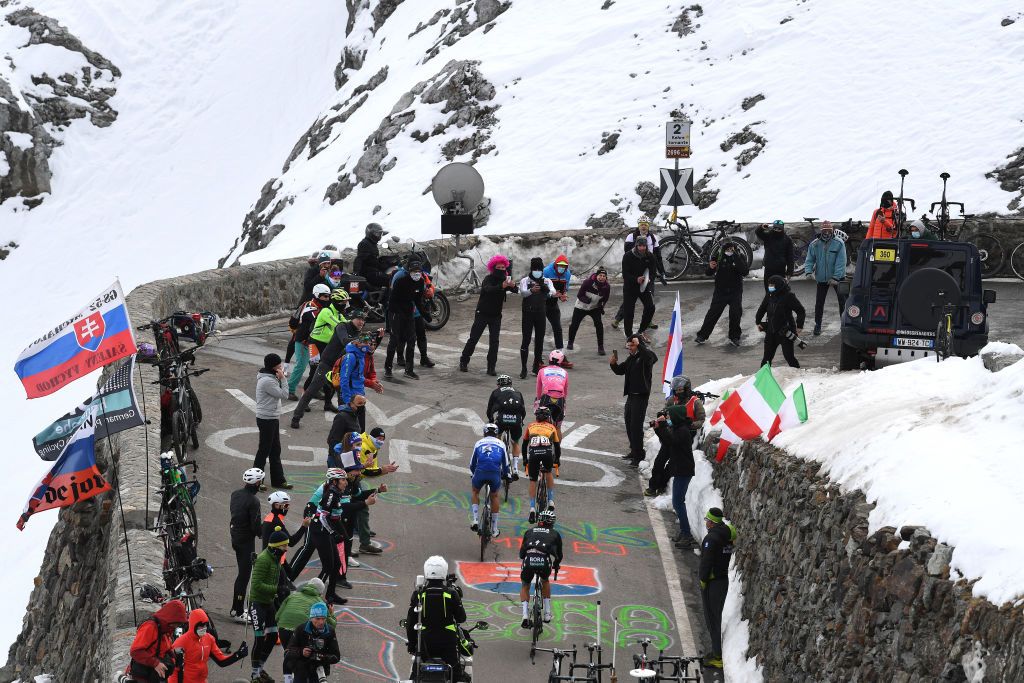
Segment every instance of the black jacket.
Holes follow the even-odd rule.
[[[313,287],[317,284],[324,282],[324,279],[320,272],[319,264],[312,264],[304,274],[302,295],[300,299],[300,306],[312,299],[312,293]]]
[[[645,345],[641,344],[636,354],[630,354],[622,361],[610,367],[615,374],[625,376],[624,383],[623,395],[637,394],[644,395],[649,395],[652,387],[652,370],[658,359],[657,355]]]
[[[802,328],[805,320],[805,309],[786,284],[775,292],[767,294],[758,309],[755,318],[756,325],[764,325],[767,334],[783,334],[787,329],[794,332],[798,328]],[[795,323],[793,317],[795,312],[796,318]]]
[[[506,278],[490,273],[481,281],[481,290],[475,314],[486,317],[493,317],[500,316],[506,299],[506,290],[502,285]]]
[[[728,569],[730,560],[734,550],[733,532],[728,524],[721,522],[712,527],[702,541],[699,571],[699,580],[706,582],[712,580],[728,580]]]
[[[525,419],[526,413],[523,395],[513,387],[499,387],[493,390],[489,398],[486,413],[488,422],[499,424],[502,414],[515,414],[520,422]]]
[[[360,335],[360,331],[352,322],[336,325],[331,338],[321,354],[321,363],[326,363],[326,368],[332,368],[337,361],[344,355],[345,349],[348,343]]]
[[[352,265],[352,269],[355,274],[370,279],[373,275],[381,273],[378,242],[369,237],[365,237],[357,244],[357,252]]]
[[[360,435],[361,431],[357,416],[351,410],[348,405],[341,405],[333,420],[331,428],[329,432],[327,440],[329,452],[332,452],[335,445],[342,442],[344,435],[350,431]]]
[[[659,272],[656,260],[649,253],[640,258],[635,251],[629,250],[623,256],[621,269],[623,280],[623,294],[641,294],[641,287],[636,278],[643,276],[646,270],[651,281],[648,285],[648,291],[653,287],[653,279]]]
[[[324,632],[314,632],[311,622],[307,622],[294,631],[285,652],[285,659],[296,675],[295,681],[316,681],[315,669],[321,666],[325,667],[325,673],[330,673],[330,665],[340,661],[340,650],[335,629],[326,623]],[[303,656],[303,650],[308,647],[313,651],[310,657]]]
[[[288,533],[283,517],[280,513],[274,512],[270,512],[263,518],[261,540],[263,549],[266,549],[270,541],[270,537],[274,530],[279,527],[286,533]],[[294,534],[289,534],[289,547],[297,545],[306,535],[306,528],[300,524],[297,530]]]
[[[776,273],[784,272],[787,277],[793,276],[795,259],[794,244],[792,238],[784,233],[758,227],[755,231],[755,235],[761,240],[764,246],[763,264],[766,270]]]
[[[418,618],[422,618],[422,634],[424,639],[434,640],[452,638],[457,638],[457,632],[451,628],[466,621],[467,617],[462,601],[462,591],[456,586],[447,586],[443,580],[427,580],[425,586],[413,592],[410,600],[406,628],[409,647],[414,650],[417,642],[416,626],[418,622]],[[419,614],[414,610],[422,599],[424,606]]]
[[[553,567],[556,571],[560,568],[563,558],[563,548],[562,539],[559,533],[553,529],[541,527],[535,527],[527,530],[522,539],[519,551],[519,558],[524,561],[528,553],[541,553],[550,558]]]
[[[429,315],[425,313],[423,302],[423,296],[425,289],[425,280],[414,281],[408,272],[395,279],[391,286],[388,306],[389,312],[405,316],[412,316],[414,310],[418,310],[425,320],[429,321]]]
[[[654,431],[658,438],[669,459],[666,476],[695,476],[695,464],[692,449],[693,433],[687,426],[682,424],[670,426],[665,422],[660,424]]]
[[[744,277],[749,273],[749,266],[742,251],[737,249],[732,257],[727,257],[722,250],[718,250],[711,257],[717,264],[716,268],[712,269],[709,263],[705,274],[709,276],[713,275],[715,279],[715,293],[731,293],[742,290]]]
[[[661,252],[661,246],[659,238],[653,232],[649,232],[646,239],[648,246],[648,251],[657,267],[659,275],[664,276],[664,267]],[[639,229],[634,229],[626,238],[624,242],[624,250],[627,254],[634,246],[636,241],[642,238]]]
[[[246,486],[231,493],[229,506],[230,514],[230,536],[233,544],[242,544],[261,537],[262,528],[261,513],[261,508],[257,493],[256,487]]]

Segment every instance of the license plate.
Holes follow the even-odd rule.
[[[931,349],[934,345],[934,339],[918,338],[894,337],[894,346],[900,347],[921,348]]]
[[[874,260],[884,262],[894,262],[896,257],[896,250],[891,248],[876,248],[874,251]]]

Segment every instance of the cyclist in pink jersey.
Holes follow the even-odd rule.
[[[551,412],[551,420],[561,431],[569,389],[568,371],[561,365],[566,356],[559,350],[553,350],[549,356],[549,364],[539,369],[537,376],[535,408],[543,406],[549,408]],[[556,463],[554,469],[555,477],[559,476],[559,467]]]

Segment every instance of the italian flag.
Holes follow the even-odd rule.
[[[732,443],[761,436],[771,429],[786,400],[785,394],[773,376],[770,366],[766,364],[754,376],[733,392],[726,395],[712,417],[712,425],[722,421],[722,432],[715,461],[721,461]]]
[[[804,388],[801,383],[793,393],[786,398],[767,435],[768,442],[772,440],[776,435],[785,430],[799,425],[807,421],[808,417]]]

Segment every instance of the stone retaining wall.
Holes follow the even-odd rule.
[[[736,524],[741,536],[734,559],[744,578],[743,618],[751,624],[748,656],[757,657],[766,681],[892,681],[900,683],[946,681],[1024,681],[1024,608],[1009,605],[999,606],[972,595],[970,581],[951,579],[949,563],[954,549],[939,542],[920,526],[884,527],[869,535],[868,514],[873,508],[859,491],[844,492],[819,473],[819,464],[797,458],[757,440],[732,451],[714,470],[714,483],[723,495],[727,516]],[[717,437],[712,437],[704,452],[715,454]]]

